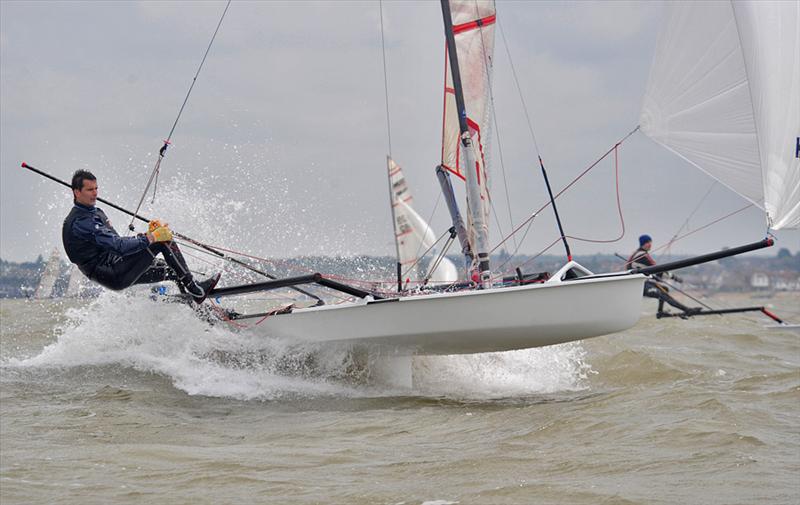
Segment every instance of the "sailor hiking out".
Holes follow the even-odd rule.
[[[694,315],[700,312],[701,308],[691,308],[679,302],[669,294],[669,288],[662,282],[658,282],[665,277],[671,279],[677,282],[683,282],[679,277],[669,272],[657,274],[649,279],[645,281],[643,296],[654,298],[659,300],[658,309],[658,313],[663,313],[663,306],[665,302],[683,312],[683,316],[689,316]],[[652,239],[648,234],[644,234],[639,237],[639,247],[629,257],[625,265],[626,269],[649,267],[657,264],[650,254],[652,246]]]
[[[219,273],[202,282],[195,281],[176,243],[172,242],[173,236],[167,224],[156,220],[150,221],[148,232],[131,237],[121,237],[112,226],[105,213],[95,206],[98,194],[97,179],[90,171],[78,170],[73,175],[71,185],[75,204],[65,219],[62,229],[63,245],[71,262],[76,264],[83,274],[104,287],[114,290],[123,290],[134,284],[145,284],[171,280],[176,282],[181,292],[189,294],[196,303],[202,303],[220,278]],[[160,253],[164,260],[155,258]]]

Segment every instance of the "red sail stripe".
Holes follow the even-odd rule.
[[[465,181],[466,179],[464,175],[459,171],[452,168],[447,165],[443,164],[442,167],[456,176]]]
[[[443,93],[443,103],[442,126],[442,141],[441,156],[442,164],[444,164],[445,144],[446,140],[445,137],[445,133],[447,110],[447,87],[446,87],[448,71],[448,53],[447,44],[445,44],[444,72],[445,93]]]
[[[458,34],[462,32],[471,30],[482,26],[494,24],[496,20],[496,14],[492,14],[492,15],[473,21],[453,26],[453,33]]]

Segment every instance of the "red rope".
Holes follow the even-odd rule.
[[[554,196],[554,200],[558,198],[575,184],[590,171],[595,167],[611,153],[616,151],[632,134],[639,130],[639,126],[630,132],[578,175],[566,186]],[[550,200],[543,205],[528,218],[519,225],[509,234],[505,237],[493,248],[488,252],[491,254],[507,241],[515,234],[536,217],[538,214],[551,205]],[[617,180],[617,196],[619,205],[619,186]]]
[[[625,224],[621,204],[619,181],[618,147],[618,143],[614,148],[615,179],[617,208],[621,225],[621,232],[619,236],[613,239],[606,240],[594,239],[590,239],[567,235],[568,238],[584,242],[597,243],[613,243],[622,239],[625,234]]]
[[[268,312],[253,325],[249,326],[239,323],[231,319],[221,307],[217,307],[216,304],[212,303],[211,307],[216,312],[218,317],[223,321],[239,329],[246,329],[254,327],[260,324],[270,317],[293,306],[292,304],[274,309]]]

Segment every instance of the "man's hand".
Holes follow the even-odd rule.
[[[151,233],[158,228],[163,226],[164,227],[168,226],[168,224],[166,223],[162,223],[160,220],[156,219],[149,222],[148,232]]]
[[[156,228],[146,234],[148,239],[150,243],[157,242],[168,242],[173,240],[173,235],[171,231],[168,226],[164,225]]]

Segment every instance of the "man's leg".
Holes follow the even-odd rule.
[[[695,310],[685,305],[684,305],[676,300],[670,295],[667,293],[662,292],[660,299],[673,307],[678,309],[684,312],[692,312]]]
[[[665,302],[671,306],[683,312],[696,312],[696,310],[682,304],[676,300],[664,289],[654,282],[646,279],[645,283],[644,296],[659,299],[658,312],[662,312],[663,306]]]
[[[122,290],[134,284],[151,266],[154,260],[153,254],[148,250],[144,250],[135,254],[123,257],[115,254],[108,256],[104,262],[98,265],[92,275],[92,279],[108,289],[117,290]],[[154,280],[150,282],[158,282],[158,280]]]
[[[150,245],[149,248],[154,253],[161,253],[168,266],[175,272],[177,283],[191,295],[193,296],[198,303],[205,299],[206,295],[214,286],[219,278],[219,274],[200,283],[196,283],[176,242],[167,242],[169,243],[158,242]]]
[[[159,259],[155,259],[151,265],[135,282],[135,284],[147,284],[165,281],[178,281],[178,275],[168,265],[164,260]]]
[[[178,278],[182,283],[185,278],[188,282],[192,280],[192,275],[177,245],[172,242],[169,243],[157,242],[150,245],[149,248],[153,255],[160,253],[168,265],[176,274]]]
[[[176,281],[182,289],[194,281],[181,254],[174,255],[171,249],[163,243],[156,243],[151,245],[146,249],[135,254],[123,257],[115,256],[95,270],[97,281],[106,287],[116,290],[124,289],[134,284],[148,284],[169,280]],[[162,253],[166,262],[156,258],[157,253]]]

